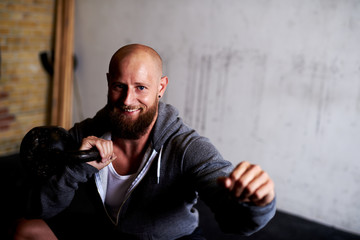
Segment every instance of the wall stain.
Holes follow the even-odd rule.
[[[189,50],[188,63],[188,68],[187,66],[188,72],[188,76],[186,80],[186,90],[185,95],[186,93],[185,102],[185,107],[184,120],[187,124],[192,125],[193,125],[193,113],[195,92],[194,93],[195,88],[194,87],[196,83],[195,72],[197,68],[197,61],[193,59],[195,59],[195,55],[192,48]]]
[[[264,102],[264,96],[263,98],[264,93],[266,73],[267,63],[267,56],[264,54],[256,53],[253,57],[254,64],[256,69],[253,74],[253,78],[251,81],[253,82],[254,110],[254,119],[252,131],[252,135],[256,140],[261,142],[262,140],[260,136],[258,134],[259,123],[261,119],[261,107],[263,100]]]

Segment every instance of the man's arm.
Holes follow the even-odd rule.
[[[248,162],[242,162],[235,167],[235,168],[228,177],[222,177],[218,178],[218,183],[226,189],[231,199],[241,205],[244,210],[245,211],[238,213],[246,216],[238,216],[238,218],[244,217],[242,225],[246,226],[247,230],[242,233],[245,235],[250,235],[264,227],[271,219],[275,215],[276,207],[274,184],[272,180],[266,172],[262,170],[260,166],[251,164]],[[236,228],[236,217],[231,218],[224,216],[226,220],[222,224],[222,229],[232,231],[232,229]],[[249,221],[245,221],[247,217]]]
[[[74,197],[76,191],[81,183],[87,182],[94,174],[117,158],[113,156],[112,149],[112,143],[111,141],[93,137],[88,137],[83,140],[80,150],[87,150],[96,147],[99,151],[102,158],[100,161],[94,161],[86,163],[76,164],[70,165],[65,167],[62,172],[43,182],[39,183],[34,183],[29,192],[29,201],[26,207],[26,214],[28,218],[43,218],[45,219],[53,217],[68,207]]]
[[[247,162],[243,162],[234,168],[231,163],[223,159],[219,152],[216,149],[206,138],[199,138],[188,145],[185,155],[185,169],[191,172],[195,179],[197,188],[201,199],[209,206],[214,213],[219,225],[224,232],[235,233],[246,235],[252,234],[266,225],[274,215],[276,210],[275,194],[273,181],[269,177],[260,167],[251,164]]]

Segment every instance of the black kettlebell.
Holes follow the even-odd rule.
[[[96,148],[90,150],[78,151],[78,146],[70,134],[64,129],[60,127],[50,126],[44,126],[40,127],[36,127],[30,130],[24,137],[21,143],[20,150],[20,159],[27,173],[32,177],[42,180],[47,179],[59,172],[67,166],[96,160],[101,160],[100,154]]]

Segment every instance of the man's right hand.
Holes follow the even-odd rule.
[[[100,153],[101,159],[102,157],[101,161],[96,161],[86,162],[99,170],[100,170],[105,167],[117,158],[113,151],[113,143],[111,140],[107,140],[95,137],[96,136],[90,136],[88,137],[87,137],[82,140],[82,144],[80,148],[80,150],[89,150],[94,147],[96,147]]]

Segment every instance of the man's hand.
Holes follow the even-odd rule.
[[[101,161],[96,161],[86,162],[99,170],[100,170],[109,164],[116,159],[116,156],[113,151],[113,142],[110,140],[105,140],[94,136],[90,136],[82,140],[82,144],[80,148],[80,150],[88,150],[94,147],[96,147],[100,153],[101,157]]]
[[[232,196],[241,201],[246,202],[250,202],[258,206],[264,206],[270,203],[274,199],[275,195],[274,184],[273,182],[266,172],[265,172],[257,165],[253,165],[248,162],[242,162],[237,165],[231,174],[227,177],[219,178],[218,181],[222,186],[228,189]]]

